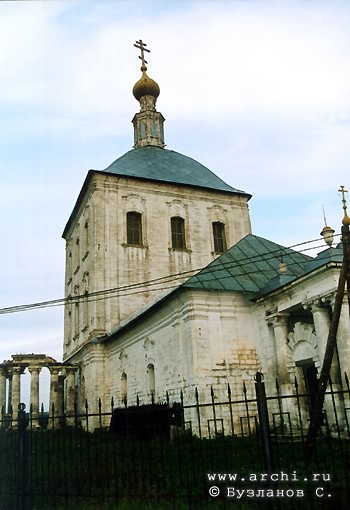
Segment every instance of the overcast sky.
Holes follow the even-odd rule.
[[[322,210],[324,204],[328,224],[340,233],[342,210],[338,189],[340,185],[350,186],[350,30],[350,3],[346,0],[231,0],[73,1],[42,1],[0,2],[0,259],[1,277],[0,308],[64,297],[65,244],[61,236],[88,170],[104,168],[133,147],[132,119],[139,105],[132,95],[132,86],[140,77],[139,51],[132,44],[141,37],[148,45],[148,74],[159,83],[161,91],[156,108],[165,116],[165,140],[167,147],[198,160],[234,187],[253,194],[250,204],[253,233],[288,246],[317,238],[324,225]],[[63,309],[54,308],[0,316],[0,362],[16,353],[45,353],[61,361],[63,334]]]

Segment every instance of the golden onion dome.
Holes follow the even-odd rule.
[[[133,88],[133,94],[135,98],[139,101],[141,97],[148,95],[153,96],[156,100],[160,93],[160,89],[158,84],[152,79],[147,75],[144,70],[141,79],[136,82]]]

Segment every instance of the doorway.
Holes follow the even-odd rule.
[[[318,380],[317,369],[313,360],[312,359],[309,359],[296,362],[296,365],[301,373],[305,389],[306,399],[306,405],[309,415],[312,411],[315,400],[318,387]]]

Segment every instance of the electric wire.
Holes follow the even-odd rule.
[[[110,297],[117,297],[134,295],[146,292],[162,291],[178,287],[180,282],[191,277],[204,270],[210,276],[213,272],[210,266],[218,259],[216,259],[203,268],[199,268],[185,271],[149,280],[89,293],[87,292],[63,298],[2,308],[0,310],[0,315],[52,307],[62,306],[66,304],[77,304],[86,299],[89,303]],[[240,260],[236,259],[225,263],[224,269],[228,271],[238,268],[242,270],[241,274],[236,272],[233,277],[269,272],[277,269],[271,265],[268,269],[260,269],[254,272],[250,270],[249,272],[245,271],[243,267],[255,263],[265,262],[276,259],[276,255],[280,257],[283,263],[283,256],[290,255],[290,250],[302,246],[320,241],[322,238],[306,241],[287,247],[279,247],[275,250],[248,257],[243,256]],[[294,255],[324,247],[324,244],[321,245],[304,248],[299,251],[294,251]],[[308,261],[289,261],[288,266],[305,264]],[[336,233],[334,237],[341,236]],[[207,280],[202,278],[204,284]],[[315,259],[310,258],[310,262]]]

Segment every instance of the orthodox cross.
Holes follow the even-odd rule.
[[[149,52],[151,51],[146,48],[147,45],[141,39],[138,41],[136,41],[136,44],[134,44],[135,47],[141,50],[141,56],[139,56],[139,60],[140,58],[142,62],[141,71],[145,72],[147,69],[146,64],[149,63],[145,60],[144,55],[144,51]]]
[[[347,193],[347,191],[344,186],[340,186],[340,188],[338,191],[342,194],[342,198],[344,214],[343,224],[349,224],[349,219],[347,213],[347,206],[345,197],[345,193]]]

